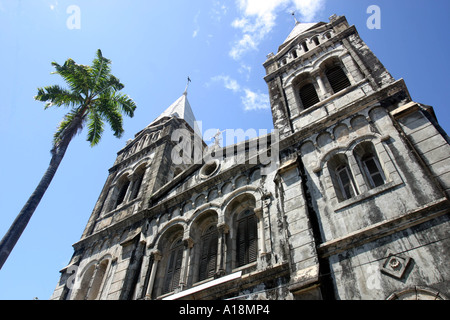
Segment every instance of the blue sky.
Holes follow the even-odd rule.
[[[126,141],[152,121],[183,93],[188,75],[192,80],[188,96],[196,118],[203,122],[203,129],[273,129],[262,65],[269,52],[275,52],[295,25],[290,11],[296,10],[298,19],[303,22],[327,21],[332,14],[344,15],[396,79],[404,78],[414,101],[433,106],[443,128],[450,133],[446,94],[450,91],[447,24],[450,0],[388,0],[189,0],[164,1],[142,0],[125,1],[107,0],[0,0],[0,109],[0,180],[0,237],[4,234],[36,186],[49,163],[52,134],[64,114],[64,109],[43,110],[43,104],[35,101],[36,88],[61,82],[57,75],[52,75],[51,61],[62,63],[69,57],[82,64],[90,64],[99,47],[105,56],[113,61],[112,71],[125,85],[124,92],[130,95],[138,105],[135,117],[124,121],[125,133],[123,139],[115,139],[107,129],[100,144],[92,149],[86,141],[85,132],[73,140],[53,181],[24,233],[0,273],[0,299],[49,299],[59,279],[59,270],[68,264],[73,252],[71,245],[79,240],[118,151],[125,146]],[[369,29],[365,23],[370,16],[366,10],[372,4],[381,8],[381,29]],[[73,28],[73,13],[71,5],[79,9],[79,28]]]

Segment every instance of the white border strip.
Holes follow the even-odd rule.
[[[184,291],[171,295],[162,299],[163,300],[175,300],[188,295],[198,292],[217,285],[220,284],[233,280],[241,277],[242,273],[242,271],[237,272],[209,282],[203,284]]]

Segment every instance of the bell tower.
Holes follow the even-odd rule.
[[[109,170],[109,174],[80,240],[74,246],[75,252],[68,267],[62,270],[61,284],[65,284],[68,280],[71,272],[77,268],[82,258],[90,255],[98,234],[107,234],[113,230],[118,234],[126,233],[129,226],[122,230],[118,226],[126,219],[133,221],[138,225],[142,224],[139,214],[152,206],[152,195],[173,179],[190,165],[190,155],[179,154],[177,147],[180,141],[174,141],[174,137],[180,138],[179,134],[174,134],[177,130],[182,132],[184,137],[193,140],[194,135],[198,140],[198,130],[195,117],[187,97],[187,86],[184,93],[144,129],[135,134],[134,138],[127,141],[126,146],[117,153],[117,157],[113,165]],[[63,299],[69,296],[73,299],[106,299],[89,287],[89,283],[82,283],[80,288],[70,294],[68,286],[60,285],[55,291],[54,296]],[[129,240],[120,243],[127,248],[129,243],[136,244],[134,251],[130,252],[132,258],[140,255],[139,237],[131,235]],[[130,292],[128,287],[132,284],[125,281],[120,295],[120,299],[127,299]],[[93,270],[89,270],[94,278],[100,276],[96,273],[107,271],[102,269],[101,260]],[[129,265],[126,276],[127,279],[133,279],[136,271],[133,265]],[[115,266],[115,260],[108,258],[109,270]],[[173,157],[174,153],[184,161],[174,162]]]
[[[270,53],[264,65],[266,72],[265,80],[268,84],[273,116],[274,128],[279,129],[282,136],[286,136],[327,119],[332,114],[343,110],[356,100],[364,98],[395,82],[393,78],[359,36],[355,27],[349,25],[345,17],[338,17],[334,15],[330,19],[330,23],[300,23],[296,21],[295,27],[279,48],[276,54]],[[409,98],[405,90],[403,98]]]
[[[264,64],[266,71],[265,80],[268,86],[274,126],[280,132],[280,162],[283,169],[290,163],[295,163],[301,186],[295,191],[298,198],[303,197],[305,203],[300,206],[311,225],[318,261],[317,276],[320,280],[322,297],[326,299],[357,299],[377,296],[375,292],[365,293],[363,289],[348,288],[348,284],[356,279],[358,288],[367,288],[366,277],[370,271],[380,281],[379,292],[395,292],[404,289],[402,282],[389,282],[393,277],[404,282],[417,283],[430,271],[428,262],[419,256],[427,253],[435,266],[440,265],[438,254],[426,248],[432,244],[425,240],[413,246],[405,240],[410,235],[416,239],[426,232],[435,236],[442,248],[447,248],[446,239],[438,236],[449,224],[450,166],[450,140],[438,123],[432,107],[412,101],[407,87],[403,79],[396,80],[361,39],[355,27],[349,25],[345,17],[333,15],[328,23],[297,23],[276,54],[269,54]],[[415,278],[405,272],[413,259],[417,263],[414,272],[421,275]],[[437,280],[426,284],[431,287],[445,286],[445,281]],[[394,243],[402,243],[401,248],[395,247]],[[301,270],[293,278],[302,276]]]
[[[111,219],[119,220],[136,212],[147,208],[150,204],[150,199],[153,193],[162,187],[187,167],[190,161],[182,161],[178,164],[173,161],[172,156],[178,141],[173,141],[174,132],[181,129],[193,136],[196,129],[196,120],[187,97],[187,89],[185,92],[158,117],[144,129],[135,134],[134,139],[128,140],[126,146],[118,152],[114,165],[109,170],[109,175],[83,236],[87,236],[91,233],[111,224]]]

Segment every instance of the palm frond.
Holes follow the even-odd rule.
[[[92,85],[93,81],[91,75],[92,71],[90,66],[80,65],[75,63],[72,59],[67,59],[63,66],[62,66],[55,62],[52,63],[56,70],[53,74],[58,74],[62,76],[66,83],[70,86],[71,90],[80,94],[88,95],[89,89]]]
[[[88,115],[88,132],[87,141],[90,142],[91,147],[95,146],[96,145],[100,142],[101,137],[104,130],[104,126],[102,118],[96,110],[91,110]]]
[[[111,74],[111,61],[103,56],[101,50],[97,50],[96,57],[93,61],[92,66],[80,65],[71,59],[67,59],[63,65],[51,62],[55,70],[52,74],[59,74],[70,88],[66,89],[56,85],[39,88],[35,100],[46,102],[45,109],[54,106],[66,106],[71,108],[70,112],[65,116],[57,128],[53,138],[54,150],[72,139],[74,135],[80,132],[87,121],[88,128],[87,140],[93,146],[98,144],[104,131],[104,121],[108,122],[115,136],[119,138],[123,136],[123,113],[133,118],[136,105],[132,99],[126,95],[119,92],[124,86],[119,79]]]
[[[99,99],[99,103],[97,108],[102,117],[108,122],[114,134],[117,138],[121,138],[124,132],[123,125],[123,119],[122,115],[117,107],[116,103],[110,99]]]
[[[104,85],[105,82],[108,82],[111,76],[111,70],[110,68],[111,60],[104,58],[102,54],[100,48],[97,51],[97,57],[93,60],[92,67],[92,76],[94,80],[93,85],[91,88],[94,93],[98,93]]]
[[[36,96],[35,95],[35,100],[43,102],[47,102],[44,109],[54,106],[60,107],[64,105],[68,107],[73,107],[82,103],[83,103],[83,99],[81,95],[66,89],[62,88],[58,85],[52,85],[54,86],[49,86],[42,88],[38,88],[38,92]]]
[[[134,101],[128,95],[120,93],[115,93],[112,97],[112,99],[117,105],[121,111],[127,115],[127,116],[132,117],[134,116],[134,112],[137,106],[136,105]]]

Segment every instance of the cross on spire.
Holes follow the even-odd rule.
[[[294,18],[296,24],[300,23],[297,19],[295,13],[296,15],[295,11],[292,11],[291,14]]]
[[[189,76],[187,78],[187,84],[185,90],[183,94],[186,95],[187,95],[188,87],[189,87],[189,83],[192,82]]]

